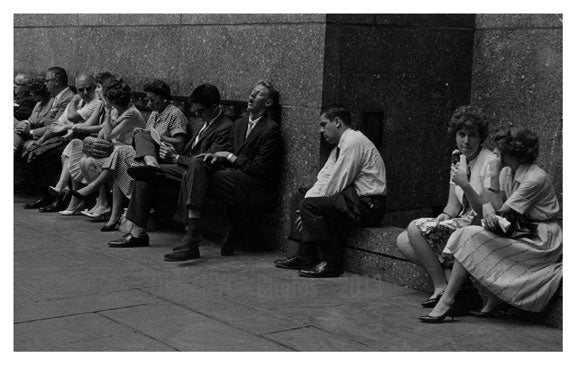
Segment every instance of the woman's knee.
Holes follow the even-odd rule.
[[[409,240],[407,231],[403,231],[397,236],[396,243],[397,246],[399,250],[403,252],[406,250],[410,248],[410,242]]]

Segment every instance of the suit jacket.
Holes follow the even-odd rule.
[[[74,95],[74,92],[69,88],[67,88],[60,97],[58,101],[54,104],[54,98],[51,98],[52,106],[50,110],[46,115],[39,123],[43,126],[47,126],[58,120],[58,119],[62,114],[65,110],[70,101]]]
[[[193,143],[200,131],[200,129],[197,130],[184,148],[182,155],[178,156],[177,164],[187,168],[194,155],[195,156],[202,153],[213,153],[219,151],[230,151],[232,147],[229,136],[233,125],[233,121],[222,113],[207,129],[200,137],[198,143],[192,148]]]
[[[233,148],[232,152],[237,156],[233,166],[248,175],[257,180],[264,182],[273,182],[277,179],[281,160],[282,150],[282,142],[280,128],[266,113],[255,126],[248,137],[245,137],[248,125],[248,115],[239,119],[234,123],[233,132],[230,136]]]

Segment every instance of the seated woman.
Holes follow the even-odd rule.
[[[67,138],[71,138],[75,137],[66,147],[62,153],[62,168],[59,180],[54,187],[49,187],[51,194],[59,196],[59,199],[63,199],[69,191],[68,187],[71,180],[79,184],[86,184],[87,181],[82,173],[80,166],[80,160],[84,156],[82,139],[90,135],[97,136],[103,126],[103,122],[105,118],[104,97],[104,88],[110,85],[116,81],[116,77],[108,72],[103,72],[95,75],[96,88],[95,92],[97,97],[101,102],[97,111],[90,116],[85,122],[73,124],[66,124],[61,128],[68,131]],[[96,205],[89,211],[82,212],[92,217],[96,217],[104,215],[110,211],[107,195],[103,189],[103,194],[99,195]],[[78,213],[72,209],[66,209],[58,213],[65,215],[72,215]],[[113,108],[111,118],[113,124],[117,117],[116,109]]]
[[[89,195],[96,194],[102,185],[110,180],[121,163],[118,158],[117,151],[131,146],[135,128],[143,127],[144,123],[142,115],[131,102],[131,88],[122,81],[116,81],[104,88],[104,100],[105,116],[103,126],[98,136],[103,139],[112,141],[115,149],[109,157],[99,158],[85,156],[80,159],[80,165],[83,176],[91,183],[76,192],[77,186],[73,179],[73,197],[70,202],[68,209],[78,212],[84,207],[84,202]],[[111,216],[120,215],[123,196],[116,182],[113,186],[113,200]],[[114,122],[112,119],[112,109],[115,109],[118,116]]]
[[[447,316],[451,316],[458,304],[455,299],[457,292],[468,273],[489,291],[489,297],[481,311],[472,313],[484,317],[489,316],[504,305],[509,305],[528,311],[541,312],[557,290],[562,279],[562,230],[557,221],[560,209],[550,176],[534,163],[538,155],[538,136],[520,125],[512,125],[499,131],[495,136],[496,152],[504,167],[500,174],[500,201],[495,204],[487,203],[483,205],[484,227],[470,226],[456,231],[450,238],[446,247],[452,254],[455,260],[452,273],[445,292],[430,314],[419,318],[424,322],[439,323]],[[503,216],[512,222],[524,222],[520,224],[512,224],[513,230],[506,231],[505,225],[501,225]]]
[[[456,146],[467,162],[468,166],[452,166],[450,187],[448,201],[442,213],[435,218],[422,218],[412,221],[406,230],[397,237],[397,245],[399,249],[409,260],[425,269],[432,280],[434,287],[434,291],[429,299],[420,304],[424,307],[434,307],[446,288],[449,271],[452,261],[442,252],[451,234],[457,229],[471,224],[475,216],[481,213],[482,204],[495,197],[495,193],[490,191],[491,185],[497,185],[499,169],[496,155],[481,146],[489,133],[489,127],[488,122],[480,109],[472,106],[461,106],[455,110],[449,122],[448,131],[450,135],[455,137]]]
[[[170,104],[171,94],[169,86],[161,80],[154,80],[144,85],[147,102],[152,110],[145,129],[135,128],[135,134],[153,132],[158,135],[161,142],[171,144],[180,152],[186,141],[186,131],[187,119],[180,109]],[[107,224],[103,227],[104,231],[117,230],[121,214],[121,205],[125,197],[130,198],[134,181],[127,172],[128,168],[134,165],[150,164],[152,161],[134,161],[136,151],[130,146],[123,146],[114,151],[109,159],[109,163],[102,166],[106,170],[84,188],[77,192],[82,195],[93,194],[106,181],[112,177],[114,182],[113,203],[112,211]],[[95,169],[91,166],[90,161],[86,161],[85,167],[87,171]],[[157,162],[153,162],[157,167]]]

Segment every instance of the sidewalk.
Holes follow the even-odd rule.
[[[93,223],[83,216],[64,217],[56,213],[41,214],[35,210],[24,210],[21,205],[31,197],[16,196],[14,207],[14,351],[488,351],[562,351],[562,331],[534,323],[504,318],[482,319],[466,316],[440,325],[422,324],[416,318],[428,312],[418,304],[427,294],[346,272],[341,278],[311,279],[299,277],[296,272],[274,268],[272,261],[283,254],[272,252],[221,257],[217,246],[201,246],[202,259],[181,264],[163,262],[163,255],[178,243],[180,235],[175,232],[152,232],[150,248],[110,249],[105,243],[120,236],[119,232],[103,233],[98,230],[104,223]]]

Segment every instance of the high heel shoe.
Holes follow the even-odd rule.
[[[99,193],[93,193],[88,195],[84,195],[75,190],[71,190],[71,194],[78,199],[85,202],[91,199],[93,199],[97,198],[98,194]]]
[[[446,312],[438,316],[430,316],[429,314],[424,316],[419,317],[419,320],[425,323],[434,323],[434,324],[443,322],[446,317],[450,317],[453,322],[454,320],[455,313],[456,311],[456,307],[455,302],[454,304],[450,306]]]
[[[55,196],[53,197],[58,197],[66,194],[69,193],[70,189],[67,187],[66,187],[62,189],[56,189],[55,187],[51,186],[48,187],[50,195]]]
[[[62,215],[68,216],[72,215],[76,215],[80,214],[81,210],[84,208],[85,204],[83,201],[76,207],[78,208],[71,210],[66,209],[66,210],[59,211],[58,213]]]
[[[434,308],[441,298],[444,293],[445,292],[442,292],[437,295],[422,302],[421,301],[421,306],[425,308]]]
[[[470,311],[469,313],[475,317],[486,318],[494,317],[498,312],[502,312],[500,313],[505,314],[510,309],[510,305],[507,303],[500,303],[491,310],[489,311]]]
[[[109,232],[118,230],[119,228],[120,219],[117,220],[117,221],[110,225],[107,224],[101,228],[101,231],[104,232]]]

